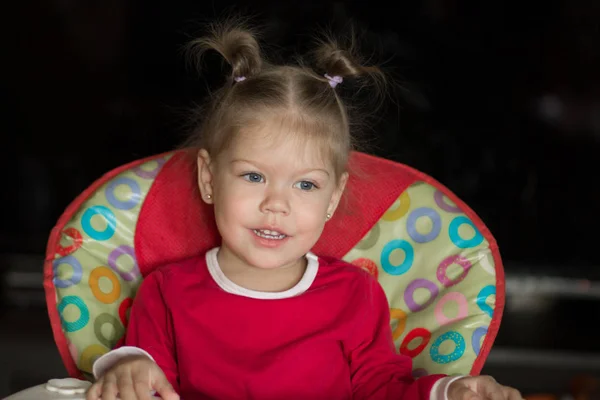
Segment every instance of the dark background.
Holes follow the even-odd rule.
[[[128,161],[172,149],[185,138],[182,110],[203,99],[208,88],[217,85],[226,71],[212,68],[200,77],[185,65],[180,46],[201,31],[207,21],[231,11],[253,14],[266,25],[265,39],[284,56],[304,47],[311,29],[328,24],[342,29],[351,19],[365,31],[366,51],[374,50],[403,85],[393,102],[370,128],[373,153],[422,169],[450,188],[480,215],[498,240],[507,272],[507,309],[500,333],[486,371],[527,391],[565,392],[572,377],[582,372],[600,377],[600,346],[591,324],[600,316],[600,265],[597,245],[600,205],[597,177],[600,148],[600,3],[596,0],[556,1],[475,1],[431,0],[391,3],[376,1],[233,2],[229,1],[26,0],[2,3],[0,17],[3,29],[0,74],[0,114],[2,185],[2,217],[0,221],[0,274],[3,278],[0,329],[7,351],[22,343],[28,352],[0,384],[0,396],[58,374],[51,368],[60,368],[45,315],[41,285],[42,260],[49,231],[70,201],[102,174]],[[42,370],[29,367],[33,360],[53,367]]]

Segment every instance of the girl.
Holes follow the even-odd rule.
[[[88,391],[87,400],[149,399],[151,389],[166,399],[261,399],[467,399],[520,400],[518,391],[498,384],[490,377],[449,377],[438,375],[412,379],[410,358],[396,353],[391,335],[389,308],[384,292],[375,279],[361,269],[336,259],[322,258],[310,252],[326,224],[336,211],[348,177],[346,163],[352,146],[346,109],[335,89],[348,78],[381,78],[379,68],[361,66],[352,55],[332,42],[323,42],[316,52],[318,68],[327,73],[320,75],[305,67],[272,65],[264,62],[254,36],[242,28],[231,26],[215,30],[213,35],[192,42],[192,48],[217,50],[232,67],[231,79],[212,101],[197,143],[198,188],[204,201],[213,205],[216,224],[222,239],[221,245],[198,258],[160,268],[146,277],[136,294],[124,346],[98,359],[93,368],[97,381]]]

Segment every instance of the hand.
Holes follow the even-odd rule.
[[[162,371],[155,362],[144,356],[126,357],[108,371],[95,383],[88,390],[86,396],[86,400],[115,400],[117,397],[122,400],[151,400],[151,390],[155,390],[164,400],[180,400],[178,396]]]
[[[459,379],[451,383],[448,389],[448,400],[523,400],[520,392],[513,388],[498,384],[495,379],[489,376],[479,376],[477,377],[467,377]]]

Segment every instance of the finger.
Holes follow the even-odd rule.
[[[107,373],[104,377],[102,386],[101,395],[102,400],[115,400],[118,394],[118,390],[116,378],[115,374],[111,373]]]
[[[485,395],[485,399],[490,400],[505,400],[504,392],[503,387],[496,382],[493,378],[488,378],[482,386],[483,392]]]
[[[151,384],[150,379],[150,374],[147,368],[139,367],[134,370],[132,375],[134,388],[136,394],[138,399],[150,399]]]
[[[135,381],[134,384],[134,389],[138,400],[150,400],[151,398],[150,391],[150,387],[147,382],[139,381]]]
[[[137,400],[137,398],[133,383],[132,377],[130,373],[123,373],[125,374],[120,374],[117,380],[118,391],[120,400]]]
[[[156,379],[154,383],[153,388],[164,400],[179,400],[179,395],[177,394],[172,386],[163,374],[161,374],[161,377]]]
[[[455,393],[452,397],[451,400],[484,400],[482,397],[468,387],[464,386],[457,389]]]
[[[99,380],[99,381],[90,386],[86,392],[86,400],[99,400],[101,395],[102,389],[102,380]]]
[[[505,400],[504,394],[500,387],[497,389],[491,390],[487,392],[486,399],[493,400]]]
[[[504,385],[502,389],[504,394],[504,398],[507,400],[523,400],[521,393],[517,390],[513,388],[505,386]]]

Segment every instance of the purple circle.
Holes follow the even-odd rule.
[[[412,281],[407,287],[404,293],[404,300],[408,308],[413,312],[417,312],[422,310],[431,304],[435,300],[438,295],[439,291],[438,287],[431,281],[423,278],[419,278]],[[422,305],[417,304],[414,299],[414,294],[417,288],[422,288],[427,289],[430,293],[430,299]]]
[[[441,230],[442,224],[440,215],[432,208],[422,207],[414,210],[409,216],[407,222],[407,231],[410,237],[417,243],[426,243],[436,239]],[[430,232],[426,234],[422,234],[418,231],[416,226],[418,218],[425,217],[430,219],[433,225]]]
[[[82,266],[78,259],[72,255],[70,255],[57,259],[53,260],[53,281],[54,285],[58,288],[67,288],[77,284],[81,281],[83,272]],[[67,280],[60,279],[58,275],[58,269],[61,264],[66,264],[72,267],[73,271],[71,278]]]
[[[473,332],[472,337],[472,344],[473,350],[477,357],[479,355],[481,349],[481,346],[480,341],[483,336],[487,334],[488,330],[487,327],[479,327]]]
[[[125,245],[121,245],[115,249],[109,254],[108,261],[109,266],[125,280],[130,281],[134,280],[140,274],[136,259],[135,254],[133,247]],[[134,265],[130,272],[126,272],[122,271],[118,268],[117,263],[117,258],[122,255],[129,255],[133,259]]]
[[[106,198],[111,205],[116,208],[122,210],[128,210],[133,208],[140,202],[141,198],[141,192],[139,184],[134,180],[130,178],[122,177],[118,177],[109,183],[105,190],[105,194]],[[126,201],[122,201],[118,199],[115,195],[115,189],[120,185],[124,185],[128,186],[131,191],[130,199]]]
[[[457,206],[452,206],[448,204],[444,201],[445,196],[440,190],[436,190],[434,194],[434,199],[437,205],[443,210],[452,213],[462,213],[462,210]]]
[[[133,172],[138,176],[144,179],[151,179],[155,178],[162,167],[165,163],[165,160],[162,158],[158,158],[154,160],[151,161],[155,161],[158,165],[152,170],[146,170],[139,166],[133,169]]]

